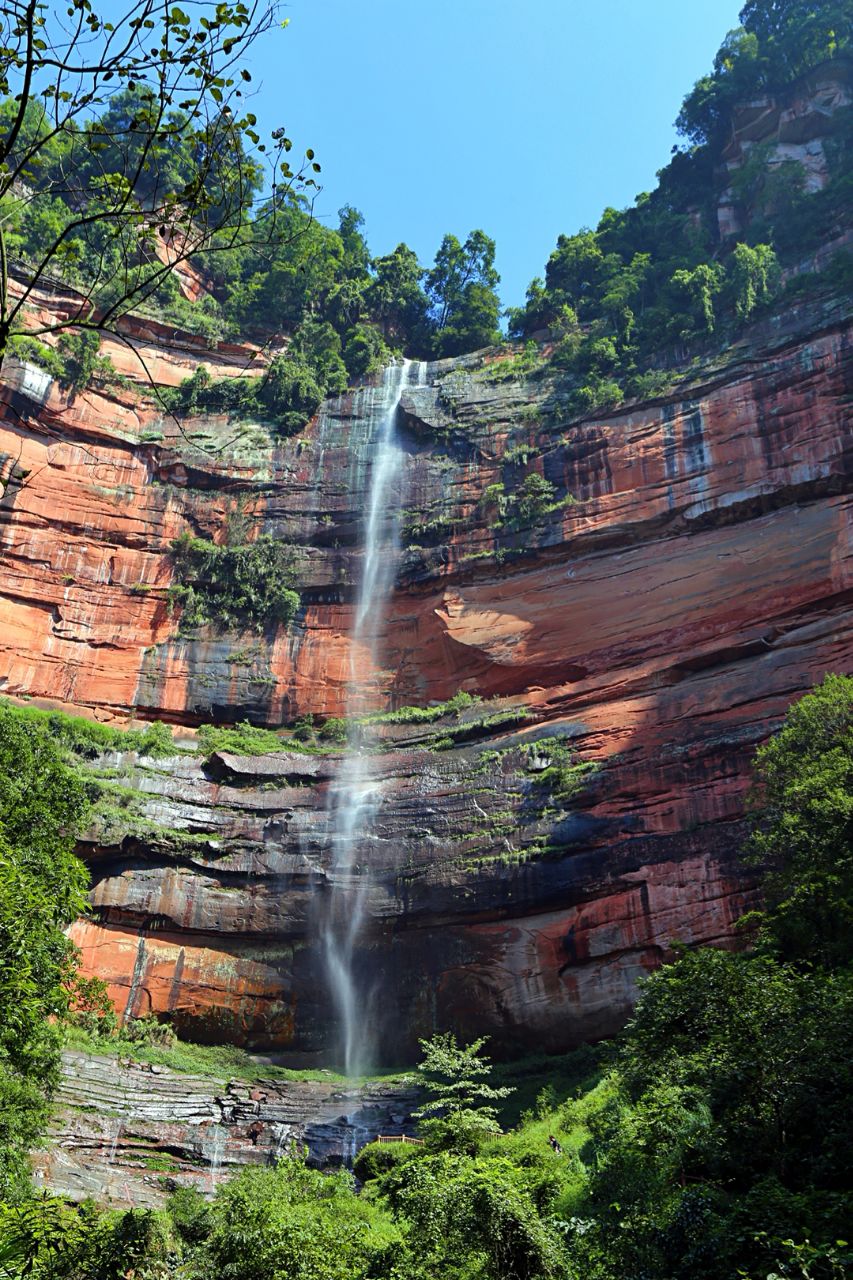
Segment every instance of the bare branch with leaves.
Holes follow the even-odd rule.
[[[69,0],[64,11],[36,0],[13,0],[0,6],[0,93],[7,99],[0,109],[0,360],[16,334],[51,335],[73,327],[127,336],[124,318],[150,303],[183,269],[191,280],[200,256],[275,245],[295,231],[281,212],[316,187],[317,164],[311,150],[296,170],[287,159],[293,145],[282,128],[263,141],[247,101],[252,77],[244,62],[253,44],[280,25],[278,2],[218,3],[213,0],[188,0],[181,6],[160,0],[132,0],[114,22],[100,17],[89,0]],[[31,314],[39,291],[58,279],[77,287],[80,303],[61,314]],[[38,221],[38,252],[12,276],[14,229],[24,213]]]

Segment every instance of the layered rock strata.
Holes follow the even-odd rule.
[[[658,964],[673,941],[728,943],[751,889],[738,857],[751,755],[795,699],[826,672],[851,668],[851,334],[845,310],[812,305],[766,322],[740,344],[659,399],[581,421],[567,421],[560,386],[516,358],[488,353],[431,366],[427,386],[408,390],[401,423],[408,449],[404,565],[390,609],[381,672],[354,658],[377,709],[427,704],[464,691],[485,701],[428,726],[386,725],[377,765],[383,777],[379,822],[363,858],[370,880],[369,922],[357,963],[372,982],[385,1060],[402,1061],[435,1026],[493,1035],[496,1049],[555,1048],[612,1033],[628,1016],[638,976]],[[4,690],[120,715],[136,712],[188,725],[217,718],[279,725],[301,714],[338,715],[344,703],[365,480],[347,448],[357,409],[352,395],[328,404],[302,440],[277,441],[264,426],[208,419],[177,425],[139,392],[93,391],[68,399],[19,384],[4,393],[1,446],[7,459],[0,572],[0,657]],[[333,757],[208,761],[187,753],[167,762],[116,759],[134,799],[83,847],[92,870],[94,917],[75,928],[88,970],[106,976],[121,1012],[169,1015],[184,1033],[321,1058],[333,1038],[313,906],[331,887],[325,803]],[[292,546],[303,604],[293,627],[182,635],[166,594],[174,572],[168,541],[186,529],[220,540],[266,533]],[[524,505],[524,483],[533,472],[549,483],[549,501]],[[567,781],[563,751],[595,767]]]
[[[111,1058],[66,1051],[63,1057],[63,1073],[47,1147],[33,1156],[35,1181],[50,1187],[53,1193],[75,1202],[91,1197],[116,1206],[156,1207],[177,1187],[194,1186],[207,1195],[241,1166],[273,1166],[278,1159],[299,1152],[315,1165],[350,1164],[360,1146],[380,1135],[396,1136],[408,1131],[415,1094],[404,1086],[377,1082],[359,1087],[313,1081],[224,1082]]]

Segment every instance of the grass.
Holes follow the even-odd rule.
[[[95,1035],[78,1027],[68,1027],[66,1035],[66,1049],[97,1055],[118,1056],[137,1062],[163,1066],[182,1074],[203,1076],[221,1081],[242,1080],[251,1083],[267,1081],[295,1082],[304,1081],[351,1085],[379,1079],[392,1083],[401,1077],[400,1070],[389,1071],[370,1076],[351,1078],[326,1068],[296,1069],[281,1067],[254,1056],[244,1049],[231,1045],[205,1045],[177,1040],[171,1045],[153,1044],[124,1035],[105,1036]]]
[[[604,1045],[585,1045],[571,1052],[559,1054],[536,1054],[512,1061],[496,1063],[492,1070],[492,1083],[498,1086],[510,1086],[515,1091],[500,1104],[499,1122],[506,1127],[517,1125],[523,1120],[528,1120],[544,1096],[543,1091],[547,1092],[551,1111],[581,1093],[586,1093],[597,1085],[606,1073],[610,1050]]]
[[[235,726],[217,726],[208,724],[200,726],[197,736],[200,748],[204,755],[208,756],[214,752],[225,752],[243,756],[263,755],[284,750],[290,745],[286,739],[274,731],[244,722]]]
[[[425,707],[407,706],[391,711],[360,718],[359,722],[365,724],[417,724],[430,723],[452,714],[459,716],[463,711],[480,703],[481,699],[460,689],[450,700]]]
[[[568,1222],[582,1205],[595,1159],[592,1126],[597,1116],[609,1106],[616,1092],[615,1077],[592,1065],[589,1055],[595,1052],[588,1047],[565,1056],[565,1069],[552,1059],[550,1069],[554,1074],[549,1076],[533,1110],[521,1113],[516,1128],[484,1145],[483,1155],[507,1157],[517,1168],[542,1166],[553,1163],[555,1171],[559,1170],[559,1188],[550,1209],[555,1218]],[[582,1068],[575,1084],[569,1085],[575,1062]],[[554,1152],[549,1142],[551,1135],[557,1139],[562,1149],[560,1153]]]
[[[142,728],[125,729],[72,715],[62,711],[19,706],[3,698],[2,702],[22,721],[43,724],[68,752],[84,757],[107,751],[135,751],[139,754],[160,757],[179,754],[168,726],[160,722],[150,722]]]

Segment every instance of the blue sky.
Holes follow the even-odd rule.
[[[384,254],[404,239],[427,264],[447,230],[461,236],[479,226],[496,239],[504,303],[520,303],[529,280],[541,271],[559,233],[595,224],[606,205],[622,207],[653,185],[677,138],[672,125],[684,94],[709,67],[724,34],[736,24],[741,0],[525,0],[360,0],[291,0],[285,11],[291,24],[254,47],[250,64],[260,89],[252,106],[266,128],[284,125],[298,148],[313,147],[322,166],[323,190],[314,207],[319,217],[334,224],[338,207],[348,202],[363,211],[371,251]]]

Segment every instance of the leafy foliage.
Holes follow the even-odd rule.
[[[510,332],[525,337],[546,332],[555,345],[549,363],[561,381],[561,404],[571,416],[606,410],[628,398],[655,393],[654,376],[714,343],[725,344],[779,295],[780,262],[791,263],[849,226],[853,110],[837,111],[826,146],[831,178],[823,192],[806,193],[802,167],[794,161],[769,164],[766,148],[754,147],[746,163],[730,178],[720,163],[735,104],[787,86],[804,71],[851,48],[852,0],[824,0],[807,6],[795,0],[753,0],[741,12],[742,27],[726,36],[711,75],[700,81],[685,101],[677,124],[693,145],[678,152],[659,174],[657,187],[624,210],[606,209],[596,228],[560,236],[542,278],[532,281],[525,306],[510,312]],[[730,181],[745,227],[737,244],[720,238],[717,201]],[[821,277],[822,287],[846,292],[843,274],[831,269]]]
[[[760,923],[763,944],[791,959],[837,967],[853,962],[853,677],[829,674],[821,684],[790,710],[785,725],[756,755],[756,825],[751,844],[752,859],[768,869],[764,884],[765,909]]]
[[[435,334],[433,348],[436,355],[452,356],[499,341],[498,323],[500,304],[495,290],[500,278],[494,267],[495,243],[483,231],[472,231],[463,244],[453,235],[445,236],[438,251],[433,267],[426,275],[425,283],[430,302]]]
[[[391,1262],[402,1246],[400,1233],[383,1208],[355,1195],[352,1177],[345,1171],[324,1175],[295,1158],[281,1161],[273,1173],[251,1169],[242,1172],[219,1191],[210,1215],[211,1229],[198,1264],[189,1266],[189,1277],[228,1276],[232,1280],[274,1280],[285,1275],[296,1280],[339,1280],[389,1274]]]
[[[713,72],[700,80],[685,100],[678,122],[680,130],[695,142],[717,141],[725,129],[733,104],[761,92],[783,86],[817,65],[849,50],[853,44],[853,12],[849,0],[819,0],[805,5],[799,0],[748,0],[740,12],[741,27],[728,34],[715,60]]]
[[[278,734],[271,730],[244,722],[235,726],[201,725],[198,731],[198,742],[203,753],[207,756],[216,751],[224,751],[240,755],[261,755],[271,752],[282,750],[286,744]]]
[[[289,625],[295,616],[300,602],[298,593],[293,589],[294,573],[290,548],[264,535],[255,542],[236,546],[220,546],[210,541],[185,534],[171,543],[178,582],[170,588],[170,600],[181,604],[180,634],[191,634],[200,626],[211,624],[221,627],[253,627],[257,629],[276,624]]]
[[[425,1099],[414,1114],[422,1120],[422,1130],[430,1150],[474,1151],[485,1136],[499,1132],[496,1103],[510,1095],[513,1089],[508,1086],[496,1086],[490,1083],[491,1063],[480,1054],[486,1038],[481,1038],[466,1046],[460,1045],[453,1033],[444,1033],[427,1040],[420,1040],[423,1057],[413,1078],[425,1094]]]
[[[280,226],[279,210],[304,188],[315,186],[316,161],[309,150],[303,169],[294,173],[286,157],[292,145],[280,128],[262,143],[253,114],[243,108],[244,87],[252,76],[240,63],[256,39],[276,26],[277,4],[255,6],[187,0],[185,8],[138,0],[101,19],[90,0],[73,0],[68,19],[48,6],[13,0],[0,15],[4,56],[0,80],[0,198],[0,358],[11,336],[35,327],[35,333],[115,330],[128,312],[152,300],[163,302],[180,294],[174,270],[200,255],[278,244],[289,228]],[[79,302],[52,317],[27,315],[34,289],[55,275],[80,286]],[[9,259],[23,260],[22,285],[13,295],[9,288]],[[276,196],[259,200],[265,178]]]
[[[143,756],[165,756],[176,753],[173,738],[168,726],[160,722],[151,722],[143,727],[129,730],[55,710],[45,710],[30,706],[17,706],[0,699],[0,713],[25,726],[30,726],[33,733],[43,732],[59,746],[66,764],[74,764],[74,757],[91,758],[103,751],[133,751]]]
[[[62,1033],[61,1025],[69,1010],[69,990],[75,972],[75,951],[63,930],[83,910],[86,873],[73,852],[73,833],[86,816],[88,801],[83,783],[65,761],[45,722],[17,715],[11,708],[0,704],[0,1197],[19,1195],[25,1182],[26,1152],[35,1143],[46,1121],[51,1094],[57,1083]]]
[[[443,1152],[401,1164],[384,1180],[395,1207],[409,1223],[409,1236],[427,1276],[477,1275],[485,1280],[544,1280],[564,1276],[567,1258],[559,1237],[542,1218],[514,1163],[499,1157],[473,1157]]]

